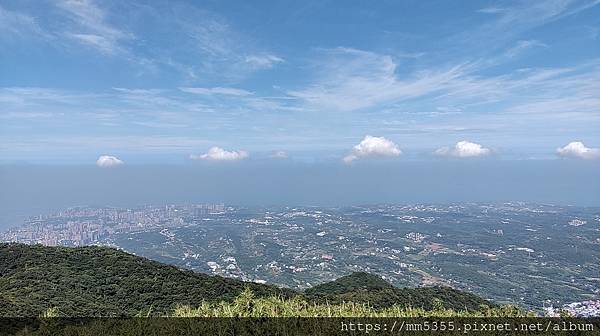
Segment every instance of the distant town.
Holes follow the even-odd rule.
[[[99,243],[103,238],[118,234],[139,232],[151,229],[172,227],[176,227],[184,224],[184,219],[224,212],[225,208],[224,204],[198,204],[200,205],[180,206],[168,205],[161,207],[154,207],[150,206],[134,209],[104,208],[80,207],[72,208],[50,215],[43,215],[32,217],[26,220],[25,224],[19,227],[10,229],[0,235],[0,240],[32,244],[41,244],[51,246],[80,246]]]
[[[267,282],[298,289],[303,289],[357,270],[375,273],[398,286],[449,286],[473,292],[500,303],[512,303],[553,316],[564,310],[575,316],[600,316],[600,209],[516,203],[499,204],[401,205],[383,205],[336,208],[316,207],[286,207],[252,208],[227,206],[223,204],[202,204],[147,206],[129,209],[117,208],[75,207],[49,215],[31,217],[21,226],[10,229],[0,234],[1,241],[66,246],[101,245],[111,246],[142,256],[201,272],[263,283]]]

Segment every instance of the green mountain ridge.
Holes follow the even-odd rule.
[[[375,308],[386,308],[398,304],[410,307],[423,308],[429,310],[441,307],[458,311],[464,310],[473,311],[478,309],[483,305],[491,306],[495,305],[473,294],[456,290],[448,287],[435,287],[401,288],[395,287],[378,276],[363,272],[358,272],[342,277],[336,280],[315,286],[306,290],[305,295],[313,301],[318,302],[328,301],[333,303],[350,302],[366,302]]]
[[[306,293],[310,295],[322,293],[323,294],[338,295],[346,293],[350,291],[371,290],[376,290],[394,288],[394,286],[384,280],[380,277],[376,275],[364,272],[355,272],[350,275],[339,278],[337,280],[317,285],[306,290]]]
[[[389,307],[393,305],[431,309],[436,305],[457,310],[477,310],[482,305],[494,306],[490,302],[471,294],[444,287],[410,288],[397,288],[375,275],[359,272],[314,287],[302,292],[270,285],[247,282],[184,270],[111,248],[93,246],[74,248],[0,243],[0,316],[37,316],[54,307],[64,316],[134,316],[142,312],[158,315],[170,314],[177,306],[197,306],[205,302],[231,302],[247,288],[257,297],[274,297],[289,298],[300,296],[312,302],[346,302],[367,303],[375,307]]]

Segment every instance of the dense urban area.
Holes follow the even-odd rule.
[[[469,291],[501,303],[510,303],[544,312],[551,317],[563,309],[576,316],[600,316],[600,209],[517,203],[497,204],[399,205],[360,206],[339,208],[311,207],[248,208],[209,204],[146,206],[132,209],[80,207],[30,218],[22,225],[0,234],[0,240],[33,244],[75,246],[102,245],[114,247],[145,257],[201,272],[263,283],[271,283],[298,289],[304,289],[355,271],[364,271],[377,274],[397,286],[448,286]]]

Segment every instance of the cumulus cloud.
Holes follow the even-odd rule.
[[[492,150],[486,148],[479,144],[467,141],[461,141],[456,143],[454,147],[444,147],[440,148],[433,153],[441,156],[449,156],[461,158],[476,157],[484,156],[490,154]]]
[[[107,168],[122,165],[125,163],[123,161],[114,156],[106,155],[102,155],[97,159],[96,164],[98,167]]]
[[[584,159],[595,159],[600,158],[600,148],[589,148],[584,145],[583,142],[577,141],[573,141],[575,142],[571,142],[563,147],[557,149],[557,155],[564,157],[568,157]]]
[[[235,161],[245,159],[250,155],[245,151],[227,151],[222,148],[218,147],[211,147],[207,153],[200,155],[195,155],[193,154],[189,157],[194,160],[222,161]]]
[[[343,160],[346,163],[350,163],[360,158],[369,157],[393,157],[401,155],[403,153],[395,143],[383,137],[375,137],[367,135],[358,145],[354,146],[350,154],[344,157]]]

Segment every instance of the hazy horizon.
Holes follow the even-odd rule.
[[[243,206],[290,205],[338,206],[383,203],[432,203],[517,201],[582,206],[600,206],[600,180],[598,176],[598,163],[594,161],[551,160],[511,161],[487,160],[465,161],[411,161],[401,162],[390,160],[347,165],[339,163],[244,162],[240,164],[216,163],[202,163],[186,165],[134,165],[102,169],[95,166],[65,165],[60,166],[38,165],[0,165],[0,183],[3,187],[0,196],[1,227],[20,225],[13,222],[18,218],[81,205],[129,207],[150,204],[209,202]]]

